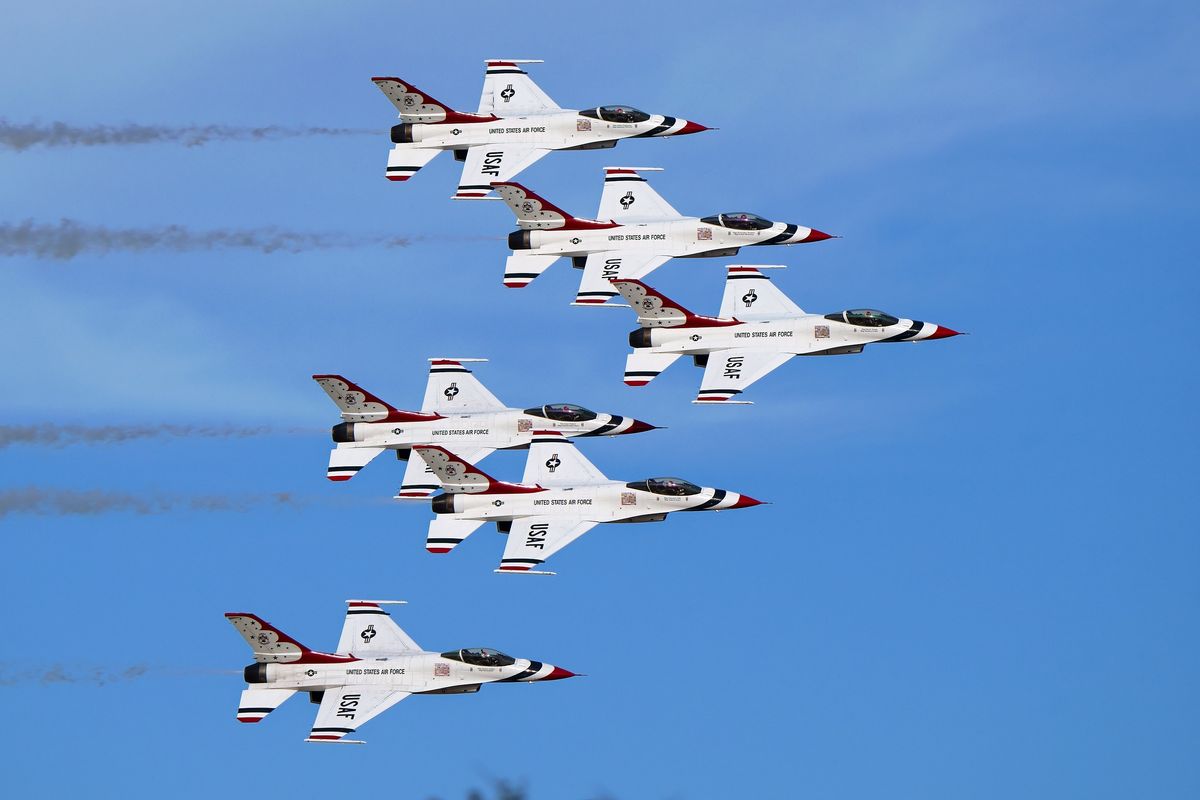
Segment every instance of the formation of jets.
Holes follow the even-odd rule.
[[[405,182],[442,151],[451,151],[464,168],[454,199],[501,199],[516,217],[518,229],[509,234],[504,285],[524,288],[562,257],[583,272],[574,305],[629,307],[637,316],[623,375],[628,386],[645,386],[683,355],[704,370],[694,404],[749,405],[741,396],[750,386],[796,356],[857,354],[873,343],[926,341],[959,335],[949,327],[864,308],[822,314],[805,312],[761,271],[778,266],[728,265],[719,314],[699,316],[642,281],[670,259],[731,257],[745,247],[809,243],[835,238],[813,227],[771,220],[743,210],[688,217],[676,211],[643,177],[656,167],[607,167],[596,218],[577,218],[512,178],[550,151],[609,148],[622,139],[682,135],[709,130],[695,122],[612,104],[572,111],[558,107],[521,67],[539,60],[488,59],[478,110],[458,112],[399,77],[372,78],[398,112],[385,177]],[[664,521],[671,512],[737,510],[762,504],[748,494],[700,485],[679,477],[611,480],[577,449],[577,440],[647,432],[658,427],[634,418],[565,402],[522,407],[506,407],[466,366],[487,359],[432,357],[420,410],[401,410],[337,373],[311,376],[339,409],[326,474],[329,481],[346,482],[387,450],[406,464],[395,499],[428,502],[431,510],[425,545],[429,553],[448,554],[488,522],[507,537],[495,573],[553,576],[545,562],[599,524]],[[341,637],[334,652],[313,651],[252,613],[225,614],[254,652],[236,719],[256,723],[298,692],[319,706],[308,742],[359,742],[349,738],[361,725],[412,694],[470,694],[486,683],[551,681],[575,676],[566,669],[476,646],[440,652],[423,650],[393,622],[384,607],[399,601],[349,600]],[[518,482],[495,478],[477,465],[496,450],[527,450],[524,472]]]

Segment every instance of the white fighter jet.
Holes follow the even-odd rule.
[[[401,122],[391,129],[391,140],[395,144],[389,156],[386,175],[392,181],[406,181],[441,152],[452,151],[456,159],[465,163],[455,199],[489,198],[492,182],[508,180],[553,150],[609,149],[624,138],[673,136],[709,130],[705,126],[673,117],[646,113],[627,105],[609,105],[577,111],[558,107],[521,69],[521,64],[542,63],[536,60],[487,60],[485,82],[477,113],[457,112],[406,81],[395,77],[371,78],[397,109]]]
[[[612,283],[637,314],[640,328],[630,333],[629,341],[634,350],[627,358],[623,382],[632,386],[645,386],[682,355],[692,355],[695,365],[706,369],[695,403],[730,402],[746,388],[795,356],[857,354],[869,343],[935,340],[955,336],[958,332],[940,325],[895,317],[874,309],[854,309],[823,315],[805,313],[754,266],[730,266],[719,317],[698,316],[640,281],[618,280]]]
[[[463,364],[469,362],[481,362],[487,359],[432,358],[421,412],[401,411],[340,375],[320,374],[312,376],[339,408],[343,422],[332,427],[332,438],[336,445],[331,451],[326,477],[334,481],[348,481],[379,454],[389,449],[408,462],[397,498],[426,498],[441,488],[421,460],[409,458],[413,444],[445,444],[466,459],[477,462],[498,449],[520,449],[529,446],[535,428],[557,430],[568,436],[607,436],[645,432],[657,427],[629,417],[595,412],[574,404],[556,403],[521,409],[505,407]]]
[[[432,468],[447,492],[432,499],[432,508],[437,516],[429,525],[426,549],[433,553],[448,553],[485,522],[495,522],[499,532],[509,535],[499,568],[500,573],[552,574],[533,569],[600,523],[658,522],[674,511],[715,511],[760,505],[761,501],[735,492],[698,486],[680,478],[665,477],[625,483],[608,479],[576,449],[573,443],[557,431],[538,430],[531,444],[521,484],[496,480],[462,458],[441,447],[414,446],[414,450]]]
[[[507,259],[503,283],[512,289],[526,286],[562,256],[570,257],[575,267],[584,270],[575,304],[599,305],[616,295],[610,280],[642,278],[673,257],[714,257],[735,255],[741,247],[755,245],[790,245],[834,238],[818,230],[789,223],[774,222],[748,212],[721,213],[700,218],[680,215],[638,173],[659,169],[643,167],[605,167],[605,181],[596,220],[576,218],[518,183],[502,182],[492,184],[516,216],[520,229],[509,234],[509,247],[514,253]]]
[[[347,613],[338,645],[333,653],[313,651],[252,613],[228,613],[224,614],[254,651],[254,663],[244,668],[244,680],[249,686],[242,692],[237,713],[238,722],[257,723],[298,692],[307,692],[312,703],[320,705],[307,742],[322,743],[364,743],[344,738],[371,719],[413,694],[456,694],[477,692],[484,683],[548,681],[574,677],[576,673],[538,661],[514,658],[489,648],[465,648],[441,653],[424,650],[392,620],[382,606],[404,602],[382,600],[347,600]]]

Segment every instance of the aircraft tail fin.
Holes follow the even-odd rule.
[[[224,615],[241,635],[253,652],[255,661],[259,663],[277,662],[282,663],[328,663],[347,660],[348,658],[314,651],[254,614],[242,612],[231,612]]]
[[[500,481],[492,477],[473,464],[440,446],[415,446],[411,449],[422,458],[437,477],[447,493],[486,494],[509,494],[528,493],[542,491],[540,487]]]
[[[248,688],[242,691],[237,712],[237,721],[244,723],[257,723],[295,694],[297,690],[287,689]]]
[[[612,221],[604,222],[575,217],[521,184],[513,182],[494,182],[490,184],[513,212],[517,219],[518,226],[524,230],[574,230],[605,229],[619,227]]]
[[[441,102],[401,78],[395,77],[372,77],[372,81],[383,93],[397,110],[402,121],[408,123],[423,123],[430,124],[439,123],[487,121],[497,119],[492,115],[483,115],[460,112]]]
[[[737,320],[714,317],[708,317],[697,315],[639,280],[621,279],[613,281],[613,285],[621,294],[638,315],[639,324],[646,328],[665,327],[716,327],[737,324]]]
[[[331,374],[318,374],[312,376],[339,409],[344,420],[352,422],[375,422],[388,421],[403,422],[430,421],[438,419],[438,415],[399,410],[341,375]]]

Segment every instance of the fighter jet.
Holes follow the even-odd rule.
[[[756,506],[762,502],[735,492],[698,486],[680,478],[663,477],[625,483],[608,479],[576,449],[559,431],[539,430],[534,435],[521,484],[498,481],[443,447],[413,447],[439,478],[446,492],[431,499],[436,516],[429,526],[426,548],[431,553],[448,553],[485,522],[495,522],[499,532],[509,535],[497,573],[556,574],[533,569],[600,523],[659,522],[670,512],[718,510]]]
[[[612,283],[637,314],[640,327],[628,336],[634,351],[627,358],[623,382],[631,386],[645,386],[682,355],[689,355],[705,372],[695,403],[745,403],[731,399],[794,356],[857,354],[869,343],[936,340],[958,335],[958,331],[940,325],[896,317],[874,309],[854,309],[824,315],[805,313],[775,286],[755,266],[730,266],[719,317],[699,316],[638,280],[617,280]]]
[[[498,449],[520,449],[529,446],[535,428],[558,430],[569,436],[607,436],[645,432],[657,427],[629,417],[595,412],[574,404],[556,403],[521,409],[505,407],[463,364],[487,359],[432,358],[424,399],[419,412],[399,410],[340,375],[320,374],[312,376],[340,409],[343,422],[332,427],[332,438],[336,445],[331,451],[326,476],[333,481],[347,481],[383,451],[394,450],[399,459],[408,461],[397,499],[427,498],[440,488],[434,477],[421,460],[408,458],[413,444],[447,444],[464,458],[477,462]]]
[[[647,167],[605,167],[605,182],[596,220],[576,218],[518,183],[500,182],[492,184],[517,217],[519,229],[509,234],[509,247],[514,253],[507,259],[504,278],[506,287],[523,288],[561,257],[568,256],[583,273],[575,304],[599,305],[617,294],[609,281],[620,278],[633,279],[642,278],[673,257],[711,257],[735,255],[743,245],[786,245],[819,241],[834,237],[818,230],[789,223],[774,222],[748,212],[731,212],[696,218],[680,215],[638,173],[661,170]]]
[[[465,648],[440,653],[422,650],[382,607],[405,602],[384,600],[347,600],[347,613],[338,645],[333,653],[313,651],[252,613],[225,613],[253,651],[255,661],[243,670],[247,688],[242,692],[237,713],[238,722],[258,723],[297,692],[307,692],[311,702],[320,706],[306,742],[361,744],[365,742],[345,738],[371,719],[413,694],[456,694],[477,692],[484,683],[550,681],[576,676],[573,672],[538,661],[514,658],[488,648]]]
[[[559,108],[521,69],[522,64],[543,63],[537,60],[493,59],[486,62],[486,76],[477,113],[457,112],[404,80],[394,77],[373,77],[373,81],[397,109],[401,122],[390,130],[394,145],[388,160],[386,175],[392,181],[406,181],[441,152],[452,151],[456,160],[464,162],[462,177],[453,199],[490,199],[491,182],[511,179],[551,151],[612,148],[620,139],[690,134],[708,130],[705,126],[675,117],[646,113],[628,105],[606,105],[577,111]]]

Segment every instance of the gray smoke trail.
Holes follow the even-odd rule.
[[[341,136],[382,135],[382,129],[339,128],[329,127],[290,127],[274,125],[259,127],[220,125],[190,125],[176,126],[131,124],[115,125],[73,125],[61,122],[45,123],[13,123],[0,119],[0,146],[19,151],[37,146],[56,147],[168,143],[194,147],[214,141],[270,141],[291,138],[319,136]]]
[[[33,423],[28,425],[0,425],[0,450],[15,445],[33,445],[47,447],[61,447],[80,444],[107,444],[168,437],[189,438],[241,438],[304,433],[310,434],[323,429],[258,427],[242,427],[230,425],[188,425],[166,424],[86,426],[76,425],[44,425]]]
[[[146,228],[118,229],[85,225],[71,219],[61,219],[58,224],[40,224],[28,219],[18,223],[0,223],[0,256],[33,256],[47,259],[68,260],[82,253],[142,252],[152,250],[179,252],[206,251],[217,249],[250,249],[268,253],[280,252],[295,253],[311,250],[368,246],[407,247],[413,240],[408,237],[387,235],[289,231],[271,226],[247,229],[224,229],[196,231],[180,225],[169,225]]]
[[[18,668],[13,665],[0,663],[0,686],[9,686],[32,683],[39,683],[43,685],[64,684],[93,684],[98,686],[134,680],[145,676],[150,670],[149,666],[140,664],[121,669],[113,669],[98,667],[79,669],[68,669],[58,664],[48,667],[34,667]]]
[[[46,516],[93,515],[114,512],[132,512],[140,515],[161,514],[177,511],[238,512],[265,505],[297,507],[304,505],[304,501],[287,492],[249,495],[195,495],[187,496],[162,493],[133,494],[101,490],[81,490],[34,487],[0,489],[0,519],[12,514],[33,514]]]

